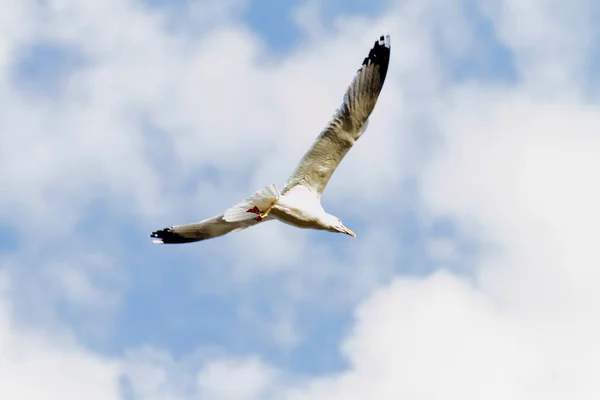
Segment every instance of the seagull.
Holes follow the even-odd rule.
[[[332,175],[343,158],[367,128],[369,117],[373,110],[383,86],[388,68],[391,48],[390,35],[382,35],[374,44],[346,91],[342,104],[298,164],[281,191],[273,184],[255,192],[245,200],[226,210],[223,214],[195,223],[170,227],[153,232],[150,236],[154,244],[172,244],[196,242],[221,236],[231,232],[239,231],[266,221],[276,220],[300,228],[322,230],[346,234],[356,238],[356,233],[346,227],[339,218],[326,212],[321,204],[321,196]]]

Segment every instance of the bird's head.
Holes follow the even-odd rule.
[[[356,234],[351,230],[344,226],[342,222],[338,217],[328,214],[325,222],[326,222],[325,226],[327,231],[342,233],[349,235],[356,238]]]

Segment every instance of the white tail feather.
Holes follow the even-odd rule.
[[[247,212],[255,207],[257,207],[262,213],[270,207],[278,200],[281,194],[276,185],[273,184],[255,192],[244,201],[239,203],[224,212],[223,219],[228,222],[237,222],[249,220],[257,217],[257,213]]]

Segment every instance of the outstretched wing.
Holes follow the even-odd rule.
[[[333,173],[343,158],[364,131],[369,117],[374,108],[384,83],[388,68],[391,48],[390,35],[380,37],[365,59],[346,92],[343,103],[326,127],[317,138],[291,175],[281,193],[284,194],[296,185],[305,185],[320,196],[325,188]]]
[[[174,244],[195,242],[209,239],[221,236],[234,231],[241,230],[259,223],[254,219],[236,222],[228,222],[223,219],[223,215],[219,215],[196,223],[186,225],[174,226],[153,232],[150,237],[155,238],[152,243],[159,244]],[[268,218],[263,221],[271,220]]]

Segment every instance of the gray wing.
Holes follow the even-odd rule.
[[[209,239],[221,236],[236,230],[241,230],[260,223],[253,219],[237,222],[228,222],[223,219],[223,215],[219,215],[196,223],[185,225],[174,226],[153,232],[150,237],[155,238],[154,243],[161,244],[174,244],[195,242]],[[270,220],[269,217],[261,222]]]
[[[320,134],[300,162],[288,180],[282,191],[282,195],[297,185],[303,185],[316,192],[320,196],[325,188],[333,173],[343,158],[364,131],[369,117],[374,108],[384,83],[388,68],[391,48],[390,35],[380,37],[365,59],[347,90],[342,104],[326,127]]]

